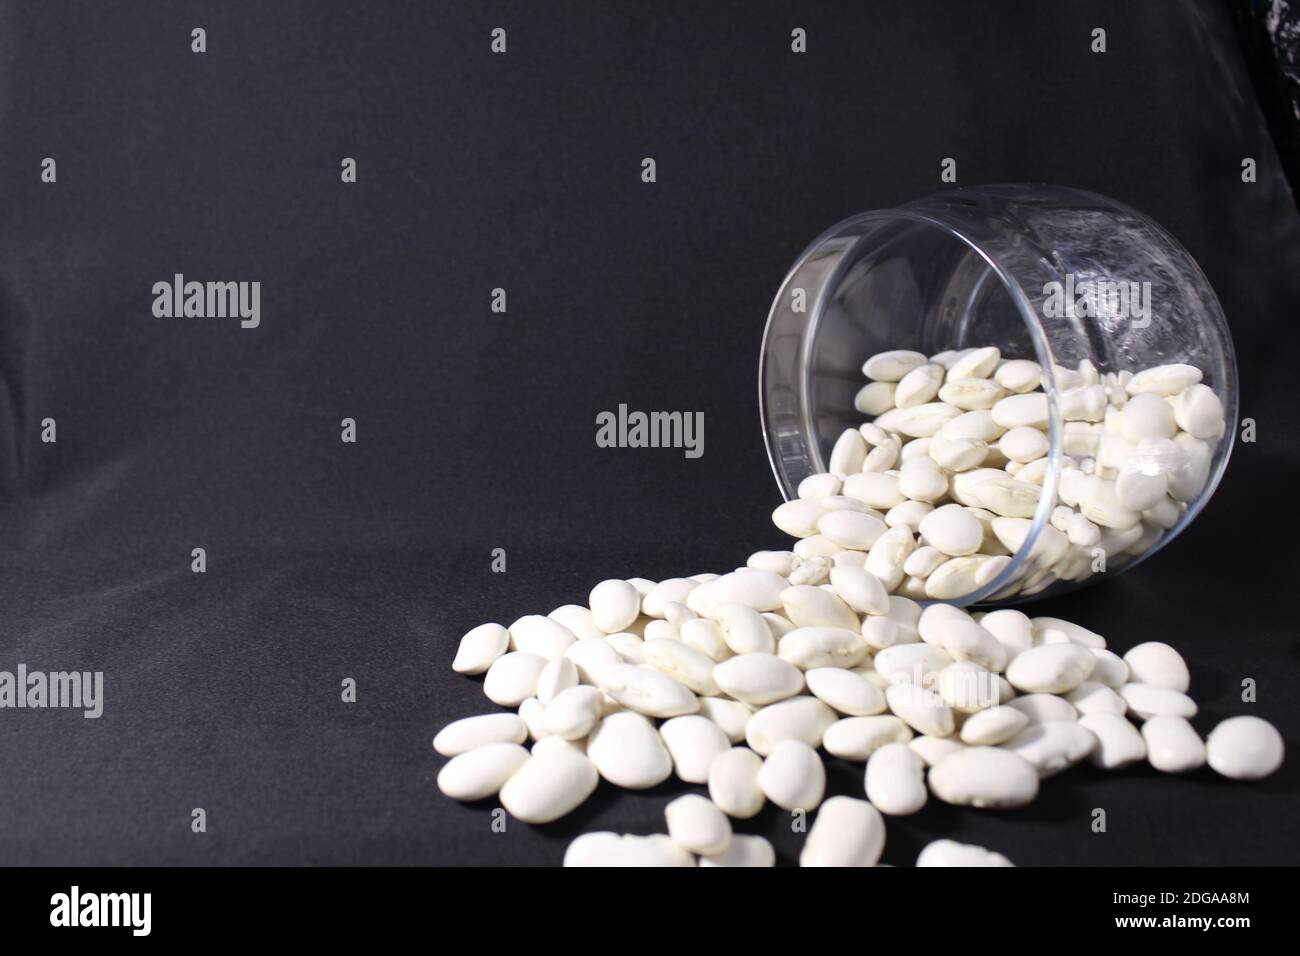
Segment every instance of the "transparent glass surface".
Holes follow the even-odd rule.
[[[1043,384],[1050,410],[1048,463],[1030,532],[1005,569],[990,582],[951,603],[1011,602],[1061,593],[1095,578],[1062,565],[1041,534],[1055,507],[1064,436],[1057,366],[1073,370],[1086,359],[1102,374],[1175,363],[1197,366],[1222,403],[1228,428],[1213,446],[1207,480],[1173,525],[1139,553],[1106,553],[1106,572],[1134,566],[1171,541],[1195,517],[1215,490],[1231,451],[1239,407],[1233,346],[1219,302],[1196,262],[1162,227],[1143,215],[1106,197],[1063,186],[1010,185],[951,190],[892,209],[865,213],[840,222],[815,240],[794,265],[772,303],[760,360],[760,405],[765,438],[776,479],[786,499],[792,499],[802,478],[825,471],[831,447],[841,433],[870,419],[854,408],[854,396],[863,385],[862,362],[881,350],[908,349],[931,355],[947,350],[994,345],[1008,358],[1034,358],[1044,369]],[[1049,308],[1053,283],[1076,287],[1101,281],[1150,284],[1150,316],[1143,320],[1099,302],[1094,315]]]

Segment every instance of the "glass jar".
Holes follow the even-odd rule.
[[[1220,480],[1231,451],[1238,411],[1238,385],[1233,347],[1219,302],[1196,262],[1159,224],[1114,200],[1077,189],[1035,185],[1003,185],[945,191],[892,209],[863,213],[837,224],[817,238],[795,263],[774,300],[766,328],[760,362],[760,404],[767,449],[782,494],[791,501],[804,477],[826,472],[831,450],[840,434],[873,418],[855,407],[855,397],[866,383],[862,363],[877,352],[904,349],[927,355],[996,345],[1003,360],[1028,359],[1038,362],[1047,405],[1047,453],[1033,470],[1042,487],[1019,546],[1000,551],[1010,558],[986,565],[998,572],[962,595],[941,598],[962,605],[993,601],[1008,603],[1061,593],[1095,579],[1095,574],[1134,566],[1171,541],[1203,508]],[[1181,469],[1180,500],[1141,514],[1141,532],[1100,526],[1101,539],[1089,546],[1086,533],[1074,541],[1052,522],[1065,522],[1060,496],[1078,499],[1079,472],[1099,482],[1119,477],[1119,459],[1100,465],[1090,439],[1106,433],[1101,422],[1067,420],[1061,408],[1075,401],[1069,390],[1097,381],[1120,412],[1128,397],[1120,374],[1168,364],[1194,365],[1221,404],[1226,425],[1218,436],[1207,436],[1201,448],[1182,430],[1161,450],[1186,454],[1162,460],[1160,454],[1125,458],[1123,470]],[[909,596],[927,600],[914,580]]]

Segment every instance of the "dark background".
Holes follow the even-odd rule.
[[[787,546],[767,518],[779,499],[763,450],[755,392],[759,342],[770,299],[803,246],[836,220],[938,190],[940,159],[957,157],[960,183],[1049,181],[1103,192],[1154,216],[1191,249],[1220,295],[1239,350],[1243,414],[1258,420],[1258,443],[1239,444],[1219,494],[1178,541],[1139,569],[1035,609],[1080,621],[1123,649],[1142,640],[1169,640],[1190,660],[1202,734],[1224,716],[1249,711],[1276,722],[1293,752],[1282,772],[1260,784],[1079,768],[1048,782],[1032,808],[1003,815],[932,805],[916,818],[890,821],[886,862],[909,864],[925,841],[947,835],[1000,850],[1020,864],[1295,863],[1299,675],[1292,492],[1297,468],[1295,321],[1300,300],[1300,223],[1225,9],[1217,3],[663,3],[642,8],[586,3],[31,3],[0,5],[0,668],[104,670],[104,717],[57,710],[0,712],[0,862],[12,864],[269,863],[557,863],[569,838],[585,830],[663,831],[661,808],[677,787],[636,795],[605,786],[575,815],[546,827],[490,832],[489,806],[460,806],[437,793],[431,735],[452,718],[492,710],[478,684],[448,669],[462,631],[577,601],[602,577],[728,571],[755,549]],[[153,318],[151,285],[178,272],[197,280],[261,280],[262,327],[244,331],[235,320]],[[595,447],[594,414],[618,406],[705,412],[705,455]],[[787,863],[802,842],[772,808],[741,829],[768,834]],[[861,794],[861,765],[832,763],[832,790]],[[507,28],[508,54],[489,53],[489,30]],[[359,182],[340,183],[341,158],[357,158]],[[1242,678],[1258,680],[1258,704],[1239,702]],[[339,442],[341,418],[357,419],[358,443]],[[495,286],[508,289],[508,314],[488,310]],[[207,29],[208,53],[190,53],[192,27]],[[40,443],[42,418],[57,419],[58,444]],[[808,30],[808,53],[789,52],[793,27]],[[39,182],[45,156],[57,158],[58,184]],[[1108,810],[1108,833],[1090,832],[1092,808]],[[1241,183],[1242,158],[1258,160],[1259,182]],[[207,573],[190,572],[191,548],[207,549]],[[657,159],[658,183],[640,182],[644,156]],[[1108,53],[1088,50],[1096,26],[1108,30]],[[508,550],[508,573],[489,572],[495,547]],[[190,832],[192,808],[207,810],[208,833]],[[344,677],[358,681],[358,702],[339,702]]]

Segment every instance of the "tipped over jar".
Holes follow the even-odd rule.
[[[785,499],[773,520],[798,539],[795,558],[864,566],[890,591],[919,601],[1012,602],[1060,593],[1137,564],[1171,541],[1201,510],[1217,486],[1231,451],[1238,398],[1233,347],[1219,303],[1193,258],[1159,224],[1111,199],[1078,190],[1044,186],[993,186],[952,191],[846,220],[818,237],[792,268],[770,310],[760,365],[760,401],[769,456]]]

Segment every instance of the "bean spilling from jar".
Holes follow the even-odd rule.
[[[1028,539],[1049,470],[1049,406],[1037,362],[1004,358],[996,347],[987,347],[931,355],[899,350],[873,355],[862,367],[870,382],[857,393],[855,407],[873,420],[841,434],[831,452],[828,472],[801,481],[797,498],[775,509],[773,521],[796,539],[794,571],[805,583],[820,583],[834,566],[864,566],[892,592],[918,600],[959,600],[999,578]],[[1075,369],[1054,368],[1063,425],[1055,506],[1024,560],[990,600],[1037,594],[1057,581],[1077,581],[1120,566],[1156,545],[1203,489],[1209,477],[1214,448],[1226,433],[1222,403],[1194,366],[1178,364],[1102,375],[1086,360]]]

